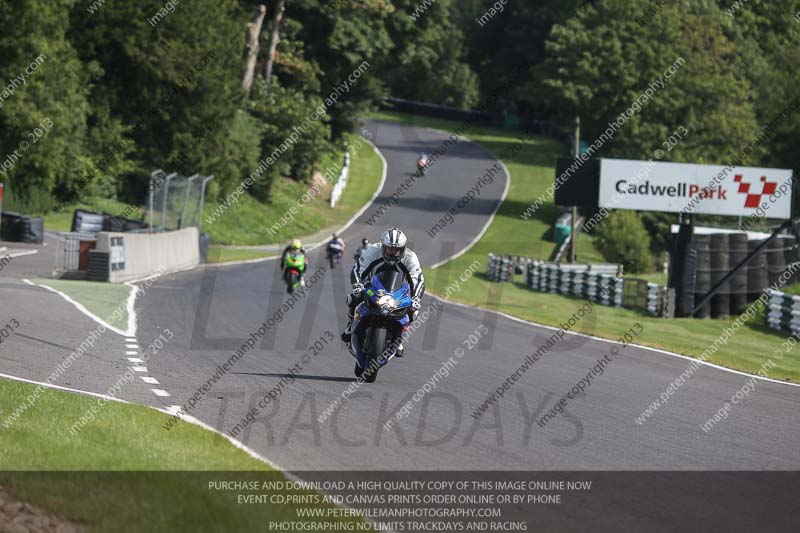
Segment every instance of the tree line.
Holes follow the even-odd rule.
[[[567,125],[580,115],[585,140],[593,141],[680,57],[686,62],[599,148],[598,156],[647,158],[680,128],[689,132],[670,145],[667,160],[726,163],[770,124],[770,135],[751,151],[747,163],[800,168],[798,108],[786,108],[799,95],[793,79],[800,62],[800,0],[750,0],[732,7],[730,0],[543,0],[536,2],[485,0],[343,0],[141,0],[134,2],[103,2],[88,0],[0,0],[0,179],[13,206],[41,212],[88,194],[140,203],[153,168],[214,175],[212,199],[231,193],[270,155],[283,146],[282,155],[257,176],[247,193],[268,202],[272,183],[279,175],[307,181],[326,155],[343,147],[342,135],[387,95],[466,108],[486,108],[497,115],[552,120]],[[316,120],[306,121],[333,93],[338,97]],[[305,120],[303,134],[288,146],[285,139]],[[524,64],[510,90],[497,91]],[[369,67],[353,80],[352,76],[364,63]],[[346,92],[334,93],[348,80]],[[43,121],[54,124],[44,132]]]

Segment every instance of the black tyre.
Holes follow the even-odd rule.
[[[294,292],[295,284],[296,284],[298,279],[298,275],[296,273],[292,272],[288,277],[287,286],[287,290],[288,294],[292,294]]]
[[[371,383],[376,380],[379,368],[374,362],[383,355],[386,344],[388,334],[388,330],[382,327],[373,327],[368,332],[365,341],[365,350],[367,366],[363,375],[364,379],[367,383]]]
[[[354,375],[357,377],[362,377],[366,383],[372,383],[376,380],[378,372],[378,368],[375,368],[369,371],[362,369],[356,361],[354,369]]]

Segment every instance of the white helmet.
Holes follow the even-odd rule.
[[[404,256],[407,239],[404,233],[397,228],[394,227],[385,231],[381,238],[381,250],[383,259],[389,264],[393,265],[399,261]]]

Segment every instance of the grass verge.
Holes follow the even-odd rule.
[[[547,260],[554,244],[545,240],[559,211],[551,199],[528,221],[519,216],[554,180],[555,161],[564,150],[557,142],[542,138],[525,141],[525,148],[505,161],[511,174],[511,183],[507,197],[485,235],[465,254],[440,268],[446,271],[429,275],[425,282],[432,292],[440,292],[475,260],[486,266],[488,253],[519,255]],[[645,329],[637,339],[637,343],[695,357],[699,356],[716,341],[726,327],[732,326],[734,319],[658,319],[629,310],[599,306],[595,307],[596,320],[581,322],[574,330],[610,339],[619,339],[637,320]],[[451,299],[475,306],[496,308],[500,311],[534,322],[555,326],[563,324],[583,302],[571,297],[531,291],[521,283],[494,284],[482,276],[474,276]],[[770,377],[800,383],[800,353],[794,351],[772,359],[775,364],[770,370],[762,367],[782,341],[782,336],[764,326],[762,313],[757,314],[707,360],[716,364],[751,373],[762,371]],[[511,148],[519,138],[517,133],[493,128],[473,127],[465,134],[501,158],[504,153],[512,153]],[[459,126],[456,122],[382,111],[372,117],[449,131]],[[604,261],[589,236],[581,235],[577,242],[579,262],[599,262]]]
[[[229,248],[225,247],[211,246],[209,252],[208,259],[208,263],[223,263],[228,262],[261,259],[278,255],[267,251],[248,249]]]
[[[9,488],[14,497],[86,526],[90,531],[266,531],[269,521],[297,521],[297,506],[267,503],[241,506],[236,495],[250,492],[209,490],[211,480],[284,480],[283,474],[235,447],[222,436],[188,423],[177,424],[168,432],[161,427],[170,416],[143,406],[106,401],[97,409],[93,419],[79,431],[72,432],[67,428],[99,404],[99,399],[44,388],[30,408],[3,431],[0,440],[0,483]],[[38,386],[0,379],[0,421],[6,421],[9,414],[24,399],[36,393]],[[318,502],[303,507],[331,507]],[[299,490],[296,494],[314,494]]]
[[[310,189],[310,185],[285,178],[279,178],[273,185],[271,203],[260,203],[248,194],[243,195],[211,224],[205,222],[221,204],[210,200],[205,203],[203,218],[203,230],[210,235],[212,244],[259,245],[282,243],[296,237],[307,236],[340,227],[356,213],[370,198],[376,190],[382,176],[382,162],[370,145],[353,134],[347,136],[348,143],[353,147],[348,183],[336,208],[330,208],[330,192],[333,185],[325,183],[317,196],[307,203],[299,207],[298,202]],[[94,198],[88,198],[77,204],[70,205],[58,212],[44,215],[46,230],[70,231],[73,210],[77,208],[120,215],[134,209],[126,204],[113,200]],[[272,234],[267,229],[287,214],[293,206],[299,213],[290,222]],[[141,218],[143,211],[137,207],[128,218]]]
[[[121,284],[115,284],[103,282],[95,282],[72,280],[50,279],[31,279],[32,282],[58,290],[82,305],[92,314],[119,329],[127,330],[128,320],[127,302],[131,289],[128,285]]]

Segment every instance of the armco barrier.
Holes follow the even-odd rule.
[[[800,296],[796,296],[773,290],[768,290],[769,298],[767,305],[766,322],[767,326],[774,329],[800,335]]]
[[[199,265],[200,259],[198,230],[195,226],[179,230],[154,234],[101,232],[97,236],[96,251],[108,253],[108,281],[118,283],[146,277],[156,273],[165,274],[192,269]]]

